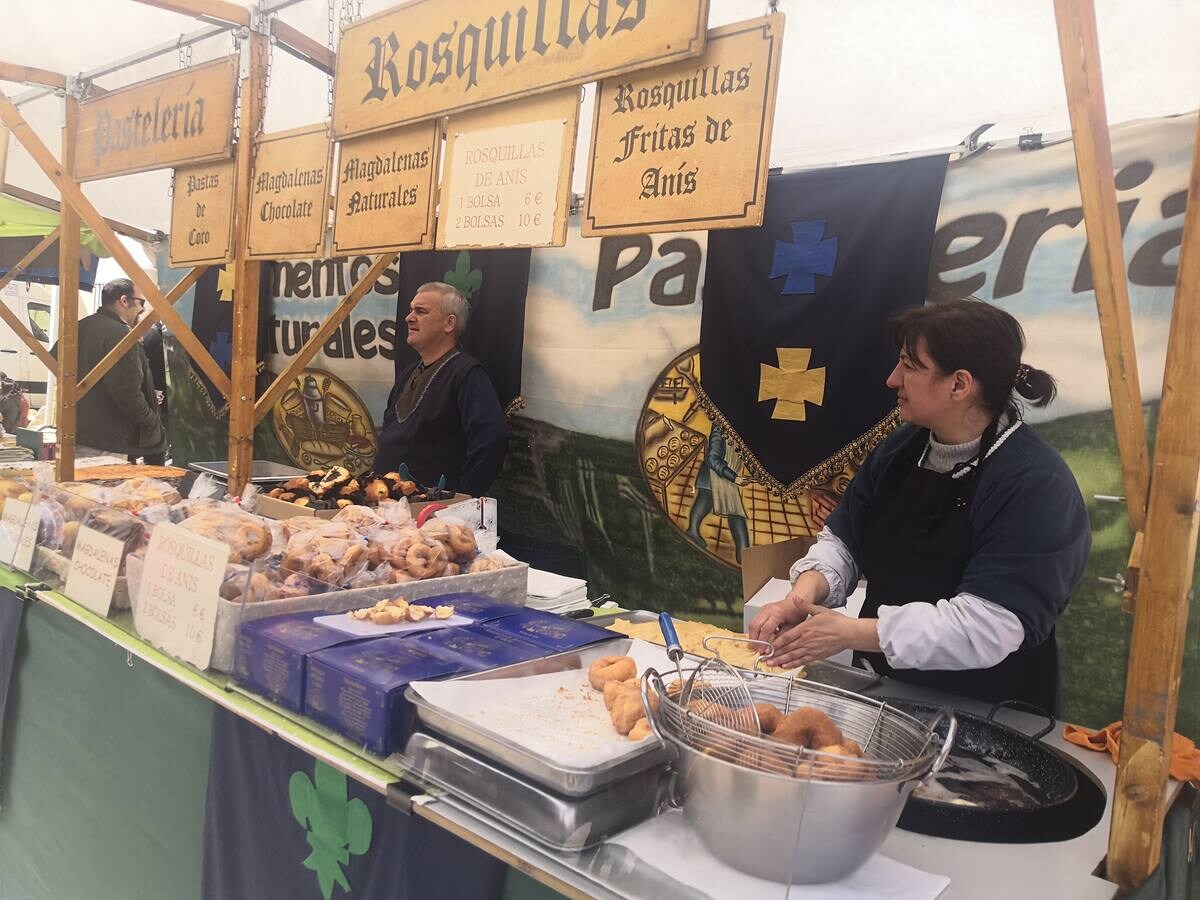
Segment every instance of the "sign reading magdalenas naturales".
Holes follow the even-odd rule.
[[[233,119],[238,68],[237,56],[230,56],[117,90],[81,103],[74,157],[74,177],[82,181],[185,164],[232,157]]]
[[[455,0],[420,0],[358,21],[344,31],[338,48],[334,94],[333,131],[336,140],[582,83],[648,66],[655,66],[696,55],[704,49],[709,0]]]

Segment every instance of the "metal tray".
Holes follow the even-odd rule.
[[[419,783],[442,789],[543,844],[560,851],[581,851],[653,815],[666,795],[669,777],[662,767],[649,768],[609,785],[605,792],[582,798],[565,798],[532,784],[433,735],[418,731],[410,736],[403,752],[395,755],[407,769],[406,775]]]
[[[817,683],[829,685],[860,693],[881,682],[880,676],[873,672],[828,661],[816,661],[805,666],[807,679]],[[606,613],[590,617],[582,620],[605,628],[619,617],[636,623],[640,623],[658,620],[658,614],[647,610],[636,610],[627,612]],[[688,652],[687,657],[699,661],[704,658]]]
[[[249,479],[250,483],[267,483],[285,480],[295,477],[303,476],[309,474],[305,470],[265,460],[254,460],[252,464],[251,475]],[[194,462],[188,465],[192,470],[211,475],[223,481],[228,481],[228,461],[214,461]]]
[[[419,721],[430,730],[445,736],[541,786],[570,797],[589,796],[633,775],[666,764],[667,750],[660,744],[632,744],[629,750],[598,766],[587,768],[563,766],[520,745],[483,730],[476,724],[431,704],[410,687],[405,689],[405,697],[414,706]],[[463,676],[455,680],[483,680],[506,679],[573,670],[586,670],[593,660],[604,656],[626,654],[633,641],[615,635],[612,640],[534,660]]]

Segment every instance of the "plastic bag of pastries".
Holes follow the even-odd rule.
[[[384,524],[385,519],[373,510],[361,505],[350,505],[342,509],[333,517],[332,521],[343,523],[352,527],[361,534],[366,534]]]
[[[129,554],[140,551],[147,545],[146,527],[137,517],[123,511],[102,507],[93,507],[80,523],[80,527],[86,527],[121,541],[123,546],[121,567],[119,571],[124,572],[124,557]]]
[[[63,482],[51,486],[48,490],[48,494],[61,504],[67,520],[79,522],[95,507],[105,505],[109,488],[85,482]]]
[[[62,548],[65,536],[66,515],[64,509],[60,503],[47,496],[42,496],[37,505],[40,516],[36,544],[47,549],[56,551]]]
[[[181,496],[175,488],[165,481],[143,477],[139,477],[127,480],[110,489],[106,504],[112,507],[137,512],[147,506],[160,503],[173,504],[180,502]]]
[[[336,529],[314,529],[296,534],[288,541],[281,563],[281,569],[288,573],[302,573],[331,585],[341,585],[368,567],[369,556],[367,540],[352,529],[347,535],[344,523],[331,523],[337,525]]]
[[[32,485],[22,479],[4,478],[0,478],[0,500],[10,498],[17,498],[26,493],[32,491]]]
[[[408,550],[413,543],[423,540],[421,533],[415,526],[397,526],[385,525],[373,530],[367,535],[370,564],[374,567],[387,564],[403,568]]]
[[[412,580],[422,580],[444,576],[449,562],[446,548],[440,541],[424,538],[411,543],[406,551],[402,565],[397,564],[401,561],[393,557],[391,563],[396,572],[402,572]],[[401,584],[404,579],[397,579],[394,573],[393,581]]]
[[[462,572],[472,574],[480,572],[498,570],[504,568],[509,565],[507,560],[497,554],[482,554],[463,566]]]
[[[275,537],[267,521],[242,511],[232,504],[221,503],[194,509],[180,524],[181,527],[200,535],[226,544],[230,549],[230,560],[234,562],[247,562],[267,555],[271,552]]]
[[[435,517],[426,521],[420,529],[423,536],[439,541],[446,548],[449,559],[461,564],[473,560],[478,554],[478,548],[473,530],[466,524],[454,519]]]

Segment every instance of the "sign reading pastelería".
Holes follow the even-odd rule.
[[[202,264],[217,264],[229,262],[232,258],[235,160],[229,160],[178,168],[175,172],[169,252],[169,261],[173,267]]]
[[[447,161],[443,178],[437,240],[439,249],[564,246],[570,201],[571,168],[578,122],[579,89],[567,89],[463,114],[450,119],[447,137]]]
[[[259,136],[252,178],[248,230],[248,257],[254,259],[277,259],[319,256],[323,249],[328,217],[329,175],[331,146],[325,124]]]
[[[220,587],[230,551],[226,545],[200,536],[175,524],[161,523],[153,530],[145,558],[142,578],[133,610],[135,628],[141,637],[172,655],[203,669],[209,666],[213,646]]]
[[[706,49],[699,58],[604,81],[598,85],[582,232],[586,237],[686,230],[706,230],[757,226],[762,224],[771,136],[783,38],[784,16],[777,13],[709,31]]]
[[[440,120],[435,120],[345,141],[340,144],[333,235],[333,253],[337,255],[388,250],[410,250],[431,249],[433,245],[441,129]]]
[[[709,0],[521,0],[501,5],[492,0],[418,0],[358,21],[343,31],[338,49],[334,92],[333,129],[336,140],[499,102],[549,91],[697,55],[704,47]]]
[[[185,163],[231,158],[238,68],[237,56],[229,56],[110,92],[79,104],[78,130],[74,156],[74,175],[81,181],[174,166]]]

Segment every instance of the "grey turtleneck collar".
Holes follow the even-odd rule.
[[[920,463],[920,467],[939,473],[951,472],[957,464],[970,462],[979,452],[981,437],[961,444],[945,444],[935,440],[931,431],[927,449]],[[1000,418],[997,428],[997,434],[1002,433],[1011,422],[1008,415],[1004,414]]]

